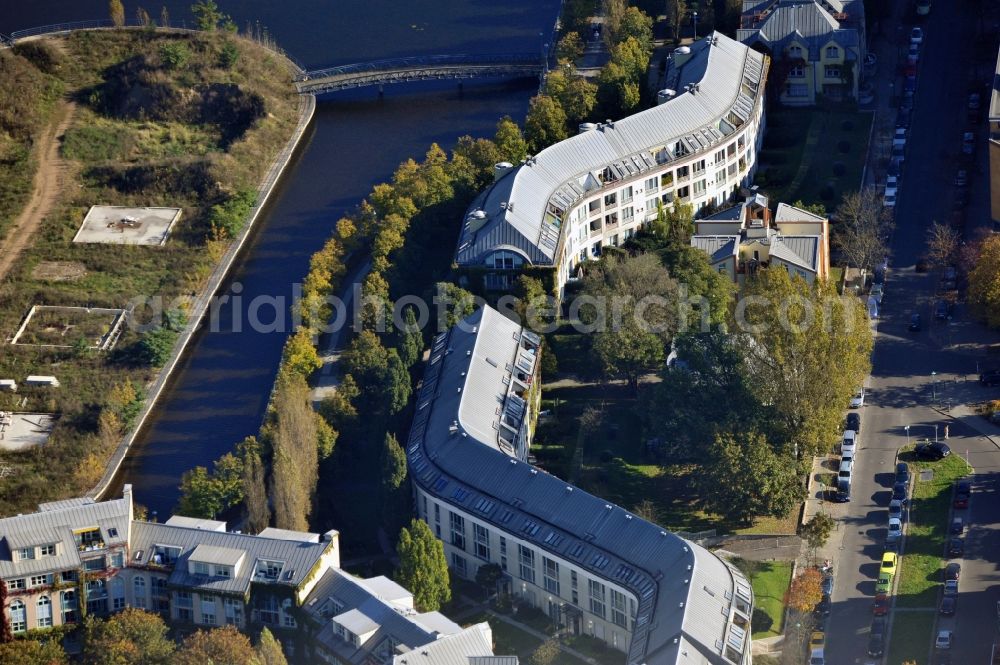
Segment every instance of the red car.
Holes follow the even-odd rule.
[[[968,508],[969,500],[971,492],[971,483],[968,481],[959,481],[957,484],[953,504],[954,508],[959,509],[963,509]]]
[[[883,593],[879,593],[875,597],[873,605],[873,614],[876,616],[885,616],[889,609],[889,598],[887,594]]]

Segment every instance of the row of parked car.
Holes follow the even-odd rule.
[[[965,516],[956,512],[969,508],[972,487],[970,480],[960,480],[955,484],[953,499],[953,512],[949,528],[949,538],[946,556],[950,559],[960,559],[964,553],[964,534],[967,523]],[[946,564],[943,574],[943,593],[939,607],[939,613],[943,616],[954,616],[957,610],[958,589],[961,572],[961,565],[959,561],[952,560]],[[954,631],[949,629],[941,629],[935,639],[935,648],[939,651],[947,651],[951,649],[955,641]]]

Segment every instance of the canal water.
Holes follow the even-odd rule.
[[[133,483],[136,500],[162,517],[169,515],[178,498],[177,488],[182,472],[197,465],[207,466],[259,427],[287,332],[256,332],[246,325],[233,326],[233,318],[247,323],[247,305],[260,296],[289,299],[294,285],[307,273],[309,257],[325,242],[338,218],[363,198],[374,184],[387,180],[398,163],[409,157],[419,157],[433,141],[449,149],[459,135],[489,136],[501,115],[522,119],[538,83],[466,83],[461,94],[455,82],[387,86],[380,101],[374,88],[321,98],[313,125],[247,247],[220,293],[241,297],[242,308],[222,307],[217,331],[204,330],[197,336],[122,468],[119,481]],[[218,1],[240,27],[259,22],[298,61],[308,68],[399,56],[442,53],[540,52],[557,15],[559,0],[344,0],[336,3],[313,0],[241,0],[237,2]],[[0,0],[0,34],[59,21],[102,19],[107,13],[107,0]],[[157,1],[146,8],[155,17],[165,3],[173,23],[191,22],[190,1]],[[126,12],[134,12],[137,5],[126,0]]]

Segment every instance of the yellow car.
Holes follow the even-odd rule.
[[[818,649],[823,649],[825,644],[825,634],[820,631],[816,631],[811,634],[810,645],[810,652]]]
[[[880,573],[892,575],[895,575],[898,561],[898,555],[894,552],[884,552],[880,569]]]

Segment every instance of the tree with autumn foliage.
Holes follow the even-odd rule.
[[[822,575],[818,569],[808,568],[799,573],[792,581],[785,596],[785,605],[800,612],[811,612],[822,599]]]
[[[168,629],[160,615],[133,608],[127,608],[105,620],[89,617],[84,622],[84,641],[82,661],[85,665],[168,665],[175,649],[175,645],[168,636]]]
[[[203,665],[209,663],[216,665],[260,665],[260,660],[248,637],[240,632],[232,625],[206,630],[199,630],[185,638],[182,644],[170,661],[170,665]]]

